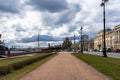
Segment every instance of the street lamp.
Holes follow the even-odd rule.
[[[38,31],[38,51],[40,48],[40,35]]]
[[[81,53],[83,53],[83,49],[82,40],[82,30],[83,28],[82,25],[80,31],[81,29]]]
[[[106,50],[106,42],[105,37],[106,39],[105,34],[105,22],[106,24],[105,15],[105,3],[109,1],[107,0],[102,0],[101,6],[103,7],[103,28],[104,26],[103,34],[103,46],[104,44],[103,51],[103,56],[106,57],[107,57]]]
[[[76,48],[75,41],[76,36],[74,34],[74,52],[76,52]]]

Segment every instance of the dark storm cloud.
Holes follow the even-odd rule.
[[[55,37],[54,37],[46,35],[40,35],[40,41],[56,41],[54,42],[59,41],[63,41],[64,39],[65,38]],[[24,43],[37,42],[38,40],[38,36],[37,35],[29,38],[23,38],[19,41],[18,42]],[[76,36],[75,38],[76,40],[80,40],[80,36]],[[70,38],[70,40],[74,40],[74,36],[68,37]]]
[[[77,4],[69,4],[68,9],[67,9],[62,12],[60,12],[54,15],[51,13],[49,13],[43,14],[42,18],[45,25],[59,25],[68,23],[72,21],[76,16],[77,12],[79,12],[81,10],[81,6]]]
[[[75,18],[77,13],[80,9],[78,5],[71,5],[71,7],[64,13],[59,16],[59,20],[55,23],[58,24],[60,24],[67,23],[71,21]]]
[[[44,11],[55,12],[59,12],[64,10],[68,8],[68,5],[66,1],[64,0],[60,1],[62,0],[29,0],[28,4],[35,6],[35,8],[41,10],[39,11]]]
[[[44,24],[47,25],[51,26],[55,25],[59,25],[71,22],[76,16],[77,12],[79,12],[81,10],[81,6],[77,4],[70,4],[65,1],[67,0],[61,0],[63,1],[59,0],[30,0],[26,3],[29,5],[32,5],[34,7],[38,10],[43,11],[42,18]]]
[[[81,9],[80,5],[76,4],[72,5],[69,5],[69,9],[67,11],[60,15],[58,21],[57,20],[56,24],[62,24],[71,22],[76,16],[77,12],[79,12]]]
[[[63,39],[59,38],[46,35],[40,35],[40,41],[61,41]],[[38,36],[37,35],[29,38],[24,38],[19,41],[19,42],[26,43],[33,42],[37,42],[38,40]]]
[[[13,13],[19,13],[19,12],[21,5],[20,4],[20,0],[0,0],[0,12]]]

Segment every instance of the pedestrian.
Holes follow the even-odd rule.
[[[10,55],[10,50],[8,48],[8,51],[7,56],[10,57],[11,53]]]

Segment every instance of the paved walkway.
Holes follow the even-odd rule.
[[[20,79],[23,80],[110,80],[110,79],[97,71],[93,68],[88,65],[82,61],[81,61],[75,57],[70,54],[60,54],[58,55],[47,62],[41,66],[30,73],[26,75],[22,78]]]

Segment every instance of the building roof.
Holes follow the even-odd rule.
[[[120,27],[120,23],[119,25],[115,26],[115,28],[118,27]]]
[[[116,26],[115,26],[113,30],[119,29],[120,28],[120,24]]]
[[[110,28],[108,28],[104,30],[107,32],[112,31]],[[103,32],[103,30],[102,30],[97,33],[99,33]]]

